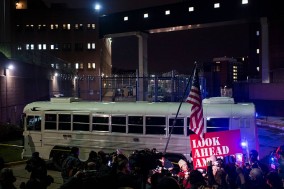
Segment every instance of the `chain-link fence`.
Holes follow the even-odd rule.
[[[189,77],[182,77],[178,76],[172,77],[159,77],[156,76],[152,77],[112,77],[102,78],[102,101],[138,101],[140,100],[152,102],[174,102],[181,101],[184,96],[185,92],[189,91],[189,86],[187,90],[186,88],[188,83]],[[139,87],[144,89],[139,91]],[[203,81],[199,83],[206,84]],[[204,89],[205,89],[205,86],[200,86]],[[199,79],[204,80],[203,77]],[[203,95],[205,97],[205,91]]]

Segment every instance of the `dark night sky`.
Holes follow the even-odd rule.
[[[212,61],[213,58],[226,56],[229,57],[239,57],[248,55],[249,40],[248,35],[248,26],[244,24],[239,25],[231,25],[219,27],[198,29],[189,30],[185,31],[151,34],[148,39],[148,67],[150,73],[156,73],[167,72],[172,70],[176,70],[180,73],[185,74],[191,73],[191,69],[194,62],[196,61],[201,63],[207,61]],[[117,38],[113,39],[113,48],[118,50],[113,50],[113,66],[119,68],[138,69],[138,61],[137,56],[138,54],[137,37],[129,37],[127,38]]]
[[[248,33],[249,27],[245,24],[237,24],[235,25],[230,25],[207,28],[195,29],[185,31],[151,34],[148,39],[148,67],[149,73],[157,73],[168,72],[172,70],[176,70],[182,74],[189,74],[194,61],[200,62],[209,61],[216,57],[221,57],[225,56],[230,57],[236,57],[247,56],[248,54],[249,42]],[[42,0],[48,4],[49,2],[59,3],[68,2],[68,7],[88,7],[92,6],[98,1],[102,6],[101,13],[108,13],[125,11],[171,3],[181,2],[183,0],[103,0],[99,1],[85,0],[81,1],[75,0]],[[133,36],[129,37],[113,38],[113,52],[112,56],[113,68],[124,69],[129,69],[133,70],[138,69],[138,42],[136,37]]]

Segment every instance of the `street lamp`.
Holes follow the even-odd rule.
[[[11,64],[7,65],[4,69],[4,71],[3,75],[6,76],[7,74],[7,70],[13,70],[14,68],[15,67]]]
[[[97,2],[94,6],[94,9],[99,12],[101,8],[101,5],[98,3]]]

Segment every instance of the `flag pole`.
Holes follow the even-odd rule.
[[[167,141],[164,151],[164,155],[165,154],[169,143],[169,141],[171,137],[173,130],[175,126],[178,115],[182,104],[184,100],[186,93],[187,95],[187,90],[192,80],[192,77],[195,73],[196,68],[197,70],[197,61],[196,63],[195,61],[194,66],[192,70],[192,72],[189,78],[189,80],[186,86],[186,89],[185,89],[182,97],[180,101],[180,102],[175,118],[173,122],[173,126],[172,127],[168,138]]]

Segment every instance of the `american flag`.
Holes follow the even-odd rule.
[[[202,102],[202,98],[200,90],[200,86],[199,81],[198,72],[197,68],[196,68],[193,76],[191,89],[189,94],[186,100],[188,103],[192,104],[190,119],[190,129],[195,133],[202,139],[203,139],[204,131],[204,124],[203,113]]]

